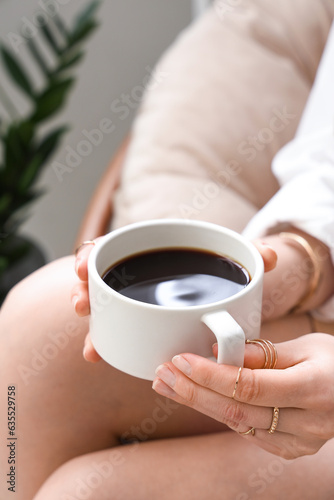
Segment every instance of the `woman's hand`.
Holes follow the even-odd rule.
[[[241,371],[237,387],[236,382],[239,369],[233,366],[221,365],[202,357],[188,353],[176,356],[171,361],[157,368],[157,377],[152,384],[156,392],[175,401],[195,409],[225,424],[237,432],[245,432],[255,427],[255,435],[250,434],[241,436],[250,440],[269,452],[290,459],[305,455],[316,453],[326,441],[334,437],[334,337],[326,334],[316,333],[276,345],[278,356],[276,370],[261,370],[264,363],[264,353],[260,346],[251,344],[246,345],[245,366]],[[268,433],[273,417],[273,407],[280,408],[277,429],[272,435]],[[235,397],[232,397],[236,385]]]
[[[76,273],[80,281],[72,288],[71,298],[76,314],[81,318],[90,314],[90,309],[88,287],[88,269],[87,267],[89,255],[93,248],[94,243],[89,244],[85,244],[76,252],[75,267]],[[89,333],[88,333],[85,339],[83,354],[86,360],[92,362],[98,362],[101,358],[93,347]],[[99,237],[94,240],[98,241]]]

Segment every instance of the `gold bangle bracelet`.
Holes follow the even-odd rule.
[[[279,237],[287,239],[297,243],[305,250],[312,264],[313,268],[313,272],[310,278],[310,283],[308,289],[298,302],[289,312],[294,313],[298,312],[312,296],[315,292],[320,282],[321,274],[319,263],[316,255],[312,247],[306,239],[298,234],[290,232],[279,232]]]

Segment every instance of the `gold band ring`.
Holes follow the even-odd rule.
[[[277,427],[279,418],[279,411],[280,411],[278,407],[274,407],[273,411],[273,415],[271,425],[268,431],[269,434],[273,434],[275,431]]]
[[[242,369],[242,367],[239,367],[239,368],[235,384],[232,396],[232,399],[236,398],[235,397],[235,393],[236,395],[237,388],[239,381]]]
[[[254,344],[259,345],[262,349],[265,355],[265,361],[263,366],[262,369],[273,369],[276,367],[278,356],[277,350],[275,346],[271,341],[263,339],[255,339],[251,340],[247,339],[245,344]]]
[[[253,427],[251,428],[247,431],[243,432],[239,432],[240,435],[247,435],[251,434],[253,437],[255,434],[255,428]]]
[[[96,244],[95,240],[86,240],[80,244],[75,250],[75,252],[74,253],[76,257],[81,248],[87,245],[92,244],[90,245],[94,245]]]

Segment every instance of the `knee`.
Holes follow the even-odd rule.
[[[90,495],[82,496],[82,492],[78,490],[77,492],[75,486],[78,479],[78,475],[80,471],[76,470],[76,459],[73,459],[60,467],[54,472],[51,475],[44,483],[33,498],[33,500],[56,500],[73,499],[78,500],[81,498],[90,498]],[[79,497],[75,494],[79,493]]]
[[[87,455],[75,458],[64,464],[59,468],[46,480],[33,499],[34,500],[79,500],[83,499],[96,500],[103,498],[113,498],[113,490],[115,493],[115,486],[113,483],[113,467],[109,461],[101,462],[99,459],[95,460],[93,455]]]
[[[29,276],[12,287],[8,293],[1,307],[0,314],[0,319],[3,321],[6,317],[6,319],[12,315],[16,314],[19,309],[22,305],[26,304],[26,298],[30,298],[28,293],[28,297],[25,296],[27,288],[27,282],[29,282],[30,276]]]
[[[88,318],[79,319],[74,312],[70,300],[70,291],[76,279],[73,269],[73,258],[67,257],[51,263],[32,274],[14,287],[9,293],[1,309],[0,318],[0,361],[11,371],[19,372],[19,367],[24,373],[37,375],[41,370],[46,375],[46,366],[50,370],[56,371],[61,363],[70,362],[74,352],[80,352],[80,359],[84,336],[88,329]]]
[[[8,294],[2,307],[1,312],[15,305],[15,309],[18,310],[26,306],[30,306],[35,301],[41,301],[46,300],[58,291],[59,287],[63,288],[73,286],[77,278],[74,271],[74,256],[68,256],[54,261],[44,266],[26,277],[13,287]]]

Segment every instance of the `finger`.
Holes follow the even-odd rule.
[[[295,352],[288,349],[280,348],[280,356],[278,359],[278,350],[277,345],[271,343],[271,342],[258,339],[246,341],[244,360],[244,367],[255,369],[274,369],[272,368],[283,369],[293,365],[296,361],[294,356],[290,356]],[[285,356],[282,351],[287,351]]]
[[[180,403],[188,406],[210,417],[227,425],[235,431],[242,432],[256,425],[256,428],[269,429],[272,419],[272,409],[254,406],[239,402],[229,397],[224,396],[215,391],[197,384],[187,377],[181,372],[171,363],[165,363],[157,368],[156,372],[157,378],[153,383],[153,388],[160,394],[168,397]]]
[[[75,266],[75,270],[79,278],[83,281],[88,281],[88,271],[87,266],[88,258],[95,244],[101,237],[99,237],[93,240],[85,242],[77,249],[76,254]]]
[[[242,437],[259,446],[270,453],[287,460],[292,460],[302,456],[315,454],[326,442],[325,440],[311,437],[304,437],[296,436],[292,434],[283,432],[276,432],[273,434],[268,434],[268,432],[256,428],[254,436],[250,434]],[[274,460],[276,464],[278,460]]]
[[[193,408],[227,425],[233,430],[237,432],[244,432],[252,428],[256,429],[254,435],[250,434],[246,435],[240,434],[243,439],[249,439],[252,443],[256,444],[265,450],[271,453],[290,460],[302,456],[316,453],[327,440],[315,436],[311,436],[307,434],[303,436],[295,435],[294,432],[287,432],[279,429],[279,425],[273,434],[269,434],[268,428],[262,428],[254,421],[250,423],[246,420],[238,423],[225,417],[223,412],[217,416],[209,411],[208,401],[204,402],[204,408],[199,407],[195,402],[195,398],[190,399],[185,399],[177,393],[167,384],[159,378],[156,378],[153,383],[153,387],[156,392],[179,403]],[[217,400],[212,400],[216,408],[221,407]],[[237,406],[239,403],[232,401],[233,405]],[[217,395],[213,393],[211,395],[214,399]],[[262,409],[267,412],[270,409]],[[220,395],[220,404],[222,398]],[[200,397],[198,393],[198,401]]]
[[[88,279],[88,271],[87,264],[89,255],[93,248],[94,244],[92,243],[93,244],[88,244],[81,247],[77,254],[75,262],[75,269],[76,273],[81,280],[83,281],[87,281]]]
[[[266,431],[270,428],[273,416],[272,409],[254,406],[245,404],[224,396],[206,387],[201,386],[195,383],[178,370],[170,363],[165,363],[157,368],[156,373],[158,378],[153,382],[153,388],[160,394],[170,398],[177,402],[190,407],[222,423],[239,432],[243,432],[247,430],[251,427],[255,427]],[[283,421],[282,430],[285,430]]]
[[[214,419],[227,425],[233,430],[243,433],[252,428],[268,432],[276,418],[273,408],[261,407],[246,404],[224,396],[210,389],[200,386],[192,381],[170,363],[159,366],[156,372],[158,377],[153,384],[153,388],[160,394],[203,413]],[[304,439],[309,439],[325,441],[331,438],[333,434],[333,427],[331,423],[331,412],[324,413],[317,411],[308,411],[297,408],[280,408],[278,412],[278,419],[274,429],[275,433],[286,433],[300,437]]]
[[[71,298],[72,304],[76,313],[79,317],[83,317],[90,314],[90,307],[88,289],[88,282],[80,282],[74,286],[71,293]]]
[[[254,240],[253,243],[256,248],[257,248],[261,255],[264,263],[264,271],[267,272],[275,268],[277,263],[277,254],[275,250],[269,245],[266,243],[259,240]]]
[[[308,358],[310,353],[309,349],[305,347],[303,337],[300,338],[280,343],[274,344],[277,352],[277,362],[275,368],[280,369],[288,368],[304,361]],[[266,360],[265,350],[257,343],[246,343],[245,347],[244,366],[245,367],[253,369],[261,369],[265,366]],[[213,353],[216,358],[218,357],[218,345],[216,342],[212,347]]]
[[[101,360],[101,356],[97,353],[92,343],[89,333],[88,333],[85,339],[85,342],[83,352],[84,359],[89,362],[95,363]]]
[[[245,405],[223,396],[205,387],[200,386],[196,384],[179,371],[170,363],[165,363],[157,368],[156,373],[157,377],[153,382],[152,388],[161,395],[174,400],[174,401],[187,406],[208,416],[228,426],[234,430],[240,431],[248,429],[251,421],[258,421],[259,408],[250,406],[248,414],[244,410]],[[263,409],[268,411],[268,423],[270,420],[270,409]]]
[[[253,370],[245,368],[242,370],[235,397],[238,400],[252,405],[274,407],[272,406],[297,407],[302,407],[307,398],[310,398],[314,389],[311,384],[306,384],[302,382],[310,378],[308,365],[302,364],[283,370]],[[226,365],[219,365],[212,361],[199,356],[187,353],[173,358],[173,364],[188,377],[201,386],[209,388],[227,397],[232,397],[238,373],[238,368]],[[279,359],[282,351],[278,348]]]
[[[261,369],[265,366],[267,359],[264,349],[258,344],[248,344],[248,342],[245,346],[244,366],[253,369]],[[215,343],[212,348],[214,357],[217,359],[218,357],[218,345],[219,344]],[[276,368],[282,368],[282,366],[276,364]]]

